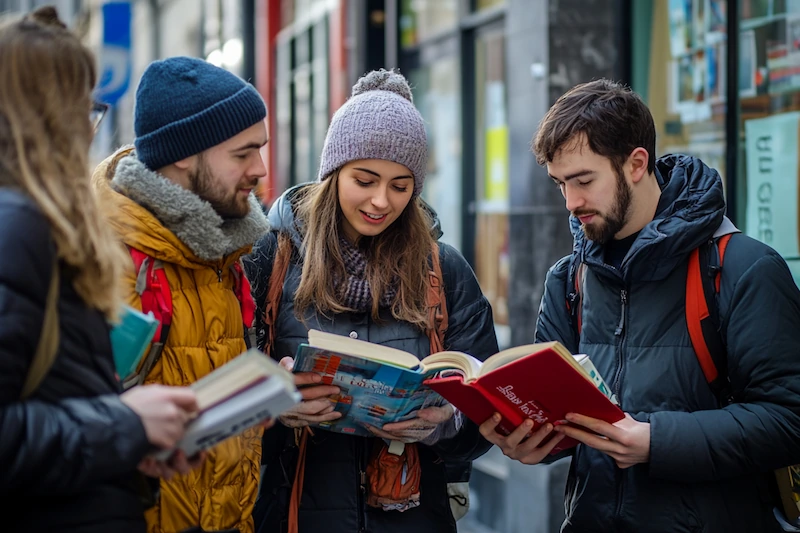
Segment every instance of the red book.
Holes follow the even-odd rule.
[[[473,361],[458,370],[459,376],[444,371],[442,376],[424,382],[451,403],[475,423],[482,424],[496,412],[502,414],[502,419],[497,431],[507,436],[527,418],[534,420],[533,431],[547,422],[557,425],[565,422],[566,413],[576,413],[614,423],[624,418],[624,414],[610,398],[610,393],[586,355],[574,356],[556,341],[516,347],[495,354],[481,364]],[[551,453],[555,454],[575,446],[578,442],[566,437]]]

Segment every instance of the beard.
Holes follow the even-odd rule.
[[[591,214],[595,214],[600,220],[583,226],[584,232],[587,238],[602,245],[611,240],[616,234],[620,232],[627,223],[630,217],[630,209],[632,201],[632,191],[625,179],[624,173],[621,169],[617,169],[617,185],[614,203],[608,213],[601,213],[597,211],[575,211],[574,216],[582,216]]]
[[[200,157],[197,170],[189,174],[189,181],[192,192],[209,203],[212,207],[223,219],[238,219],[246,217],[250,211],[249,197],[243,197],[238,194],[238,187],[231,192],[226,192],[203,157]]]

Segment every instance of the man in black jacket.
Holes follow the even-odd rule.
[[[692,251],[710,240],[723,222],[725,208],[721,176],[693,156],[655,157],[655,127],[649,110],[637,94],[607,79],[576,86],[560,98],[544,118],[534,142],[534,152],[564,196],[574,236],[573,254],[557,262],[548,274],[536,330],[536,341],[558,340],[574,353],[588,353],[616,395],[627,417],[613,425],[575,413],[567,416],[570,426],[544,426],[522,441],[531,426],[523,425],[506,438],[494,432],[495,420],[486,421],[480,430],[508,456],[530,465],[554,459],[548,454],[564,435],[577,439],[566,490],[566,519],[561,531],[734,532],[781,531],[774,517],[770,483],[773,469],[800,462],[800,295],[784,260],[772,248],[741,234],[732,235],[725,256],[718,301],[721,332],[727,351],[728,372],[734,403],[722,406],[705,379],[691,342],[685,315],[688,260]],[[571,265],[586,264],[582,294],[580,333],[566,306]],[[557,435],[539,447],[549,432]]]

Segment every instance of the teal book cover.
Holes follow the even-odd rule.
[[[123,306],[118,323],[113,326],[110,333],[113,356],[117,373],[120,378],[124,379],[135,371],[147,347],[151,342],[159,322],[150,314],[145,314],[128,306]]]
[[[419,367],[407,368],[302,344],[297,350],[293,372],[314,372],[323,375],[323,383],[338,386],[341,394],[330,399],[335,403],[335,410],[342,413],[342,417],[334,421],[315,425],[320,428],[336,432],[364,436],[372,436],[365,424],[380,428],[386,424],[413,418],[414,412],[424,407],[443,405],[444,401],[440,395],[423,384],[424,380],[434,377],[439,371],[423,372]]]

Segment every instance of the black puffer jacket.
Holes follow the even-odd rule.
[[[621,471],[608,456],[582,445],[575,450],[566,490],[567,516],[562,532],[698,532],[715,533],[780,531],[773,517],[768,486],[773,468],[800,462],[800,294],[783,259],[766,245],[740,234],[732,236],[725,255],[719,303],[723,334],[727,344],[729,373],[737,403],[721,409],[703,375],[691,343],[685,319],[685,293],[689,252],[710,238],[722,220],[725,207],[719,174],[695,158],[669,155],[656,163],[663,192],[655,219],[642,230],[618,270],[603,263],[603,247],[586,239],[578,224],[574,224],[575,252],[588,266],[582,310],[582,333],[578,342],[571,327],[565,304],[568,257],[557,264],[548,275],[536,335],[538,341],[559,340],[575,352],[588,353],[619,399],[622,408],[637,420],[651,423],[650,462]]]
[[[479,435],[476,425],[467,421],[457,437],[430,447],[420,445],[422,468],[421,506],[404,512],[387,512],[366,508],[359,478],[364,471],[372,439],[318,430],[309,441],[299,520],[300,533],[320,532],[443,533],[456,531],[446,492],[446,482],[466,480],[472,460],[486,452],[490,445]],[[295,355],[298,345],[307,341],[307,328],[296,318],[293,298],[299,283],[302,266],[298,261],[301,236],[297,229],[291,200],[298,188],[288,190],[275,204],[268,215],[273,231],[257,243],[252,256],[246,264],[258,307],[257,317],[263,316],[267,288],[277,243],[277,231],[291,234],[295,250],[284,284],[276,330],[275,352],[279,357]],[[440,243],[440,256],[449,320],[445,341],[445,349],[464,351],[482,359],[498,351],[491,310],[481,292],[472,270],[460,254],[450,246]],[[293,431],[279,425],[265,433],[262,460],[264,470],[259,498],[254,515],[258,532],[276,533],[285,531],[290,486],[293,480],[296,450],[293,446]],[[382,324],[375,324],[368,314],[339,314],[331,319],[308,313],[308,327],[345,335],[355,331],[358,338],[404,350],[423,358],[430,353],[429,340],[425,333],[409,324],[395,321],[388,312],[382,314]],[[262,329],[258,335],[258,342],[263,348],[265,333]]]
[[[67,269],[62,267],[58,307],[60,330],[60,347],[52,368],[30,400],[19,401],[21,390],[39,339],[55,251],[48,222],[30,198],[0,187],[0,382],[0,500],[4,510],[1,530],[8,532],[31,532],[132,533],[145,531],[143,508],[136,485],[136,466],[148,450],[148,442],[140,419],[119,400],[107,325],[102,314],[87,307],[73,288]]]

